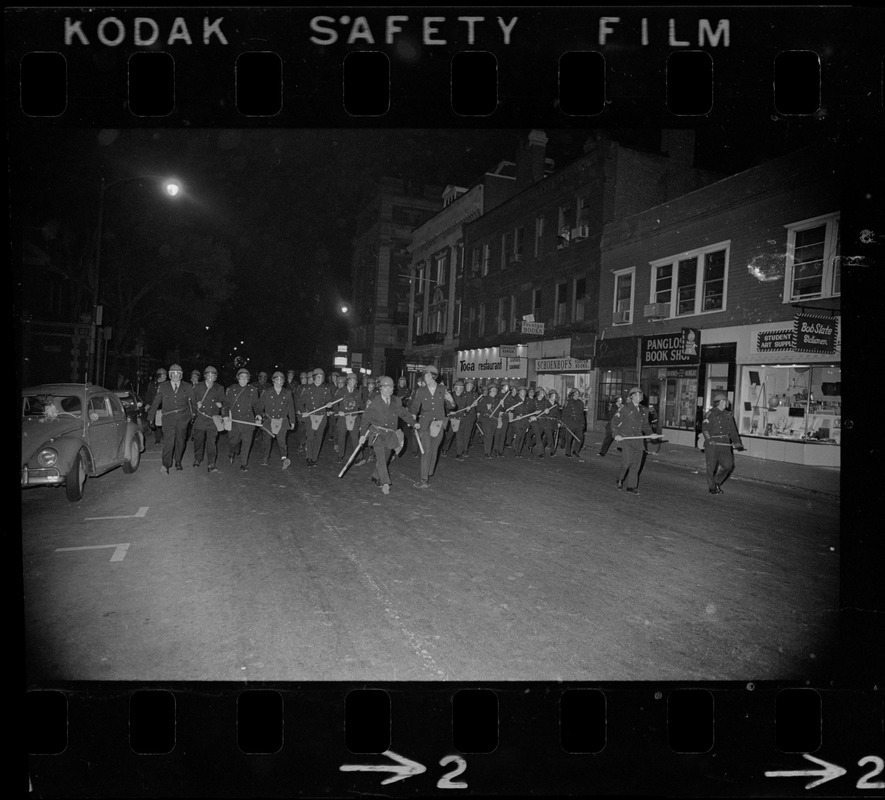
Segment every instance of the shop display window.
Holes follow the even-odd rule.
[[[628,369],[614,369],[601,372],[599,379],[597,399],[596,420],[607,420],[609,411],[616,397],[620,396],[626,399],[626,393],[632,386],[640,384],[636,370]]]
[[[746,435],[837,445],[841,443],[841,368],[837,365],[763,365],[742,367],[740,398],[735,413],[740,433]]]
[[[697,390],[697,370],[690,370],[681,376],[677,370],[669,370],[667,375],[660,383],[659,412],[663,427],[688,430],[694,430],[696,422]]]

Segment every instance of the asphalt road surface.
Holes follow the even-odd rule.
[[[308,470],[298,453],[284,472],[274,447],[269,468],[253,464],[246,474],[228,465],[222,436],[218,474],[192,468],[189,448],[183,472],[159,473],[159,448],[151,441],[134,476],[115,471],[87,482],[84,500],[71,505],[60,488],[22,491],[23,582],[28,679],[30,684],[68,680],[417,681],[539,680],[588,681],[803,679],[824,675],[838,650],[839,508],[833,497],[757,483],[729,481],[724,496],[710,496],[703,475],[650,459],[641,475],[639,497],[616,490],[617,456],[543,459],[485,459],[477,446],[465,462],[441,457],[429,490],[415,489],[419,461],[408,452],[391,465],[393,489],[388,497],[370,482],[370,466],[353,467],[341,480],[328,442],[315,469]]]

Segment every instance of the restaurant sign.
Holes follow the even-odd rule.
[[[591,370],[591,361],[587,359],[563,358],[552,358],[540,359],[536,359],[535,366],[537,372],[556,372],[560,373],[571,372],[587,372]]]

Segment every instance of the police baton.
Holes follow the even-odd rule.
[[[356,447],[348,460],[338,475],[340,479],[347,470],[360,450],[367,440],[368,432],[362,436],[361,436]]]

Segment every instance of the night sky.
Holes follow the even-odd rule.
[[[212,363],[229,370],[234,346],[249,357],[252,371],[277,367],[303,369],[327,363],[336,343],[346,341],[347,321],[338,311],[339,301],[350,301],[351,246],[356,216],[372,194],[382,174],[415,178],[430,184],[471,184],[502,159],[514,160],[523,130],[406,130],[196,129],[156,128],[88,131],[44,128],[16,143],[12,172],[13,225],[63,231],[69,271],[76,272],[90,257],[89,244],[98,227],[100,177],[110,183],[135,176],[170,176],[183,183],[183,196],[171,202],[150,182],[127,181],[106,192],[102,262],[102,297],[112,324],[121,295],[115,295],[114,278],[130,293],[146,288],[127,335],[143,330],[146,351],[161,359],[178,356],[188,368]],[[763,143],[737,129],[699,131],[697,165],[724,171],[737,170],[810,138],[783,127],[783,137]],[[590,129],[548,130],[548,154],[560,167],[580,156]],[[619,139],[639,147],[656,149],[659,130],[617,131]],[[189,276],[179,281],[174,267],[184,262],[192,266]],[[116,321],[122,336],[127,330],[121,319]],[[37,308],[22,310],[39,318]]]

